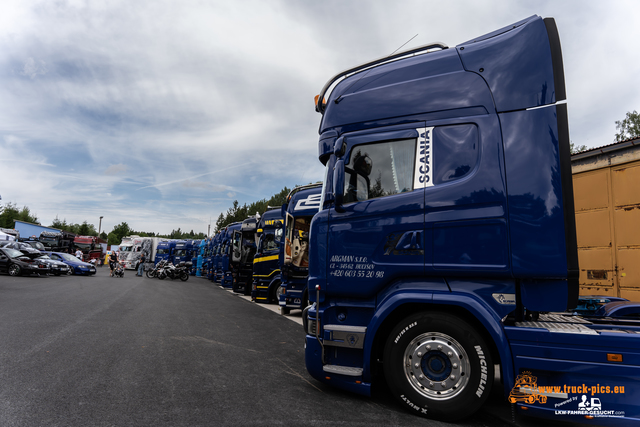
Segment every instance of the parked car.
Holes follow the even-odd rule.
[[[13,241],[4,241],[0,243],[0,246],[13,249],[18,250],[30,258],[34,259],[43,254],[40,250],[36,249],[30,245],[23,242]]]
[[[42,261],[28,257],[22,252],[13,248],[1,247],[0,250],[0,272],[5,272],[12,276],[16,276],[35,273],[41,275],[50,273],[50,269],[48,265]]]
[[[47,254],[41,253],[39,257],[35,258],[36,260],[41,261],[47,264],[50,268],[52,274],[58,276],[62,274],[72,274],[71,268],[65,263],[61,261],[50,258]]]
[[[40,242],[36,240],[26,240],[19,242],[21,243],[29,245],[33,248],[39,251],[43,251],[46,249],[44,245]]]
[[[50,252],[46,251],[42,253],[47,255],[54,260],[63,262],[69,266],[72,272],[68,274],[73,274],[92,275],[96,273],[96,267],[89,263],[80,260],[73,255],[65,253],[59,252]]]

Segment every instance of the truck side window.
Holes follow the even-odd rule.
[[[466,175],[475,167],[478,157],[478,135],[477,126],[470,124],[461,124],[463,125],[439,126],[434,128],[433,137],[433,161],[434,167],[433,180],[435,185],[459,179]]]
[[[352,149],[349,160],[345,165],[345,176],[344,203],[356,202],[405,192],[413,190],[413,179],[416,144],[416,139],[405,139],[393,141],[356,146]]]

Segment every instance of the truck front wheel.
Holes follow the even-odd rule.
[[[384,354],[384,369],[385,377],[393,395],[407,408],[421,416],[449,421],[461,419],[476,412],[488,397],[494,376],[493,365],[489,349],[482,338],[473,327],[458,317],[444,313],[419,313],[408,317],[397,324],[387,339]]]

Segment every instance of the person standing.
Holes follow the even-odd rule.
[[[115,269],[118,262],[118,256],[116,252],[114,251],[112,251],[112,252],[109,256],[110,276],[113,277],[113,274]]]
[[[139,260],[138,271],[137,276],[143,276],[144,266],[144,265],[146,261],[146,256],[144,252],[142,252]]]
[[[79,259],[82,260],[83,258],[83,254],[79,247],[75,252],[75,256]]]

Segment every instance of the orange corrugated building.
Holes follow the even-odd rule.
[[[580,277],[580,295],[603,295],[623,297],[633,301],[640,301],[640,137],[572,155],[572,164]]]

